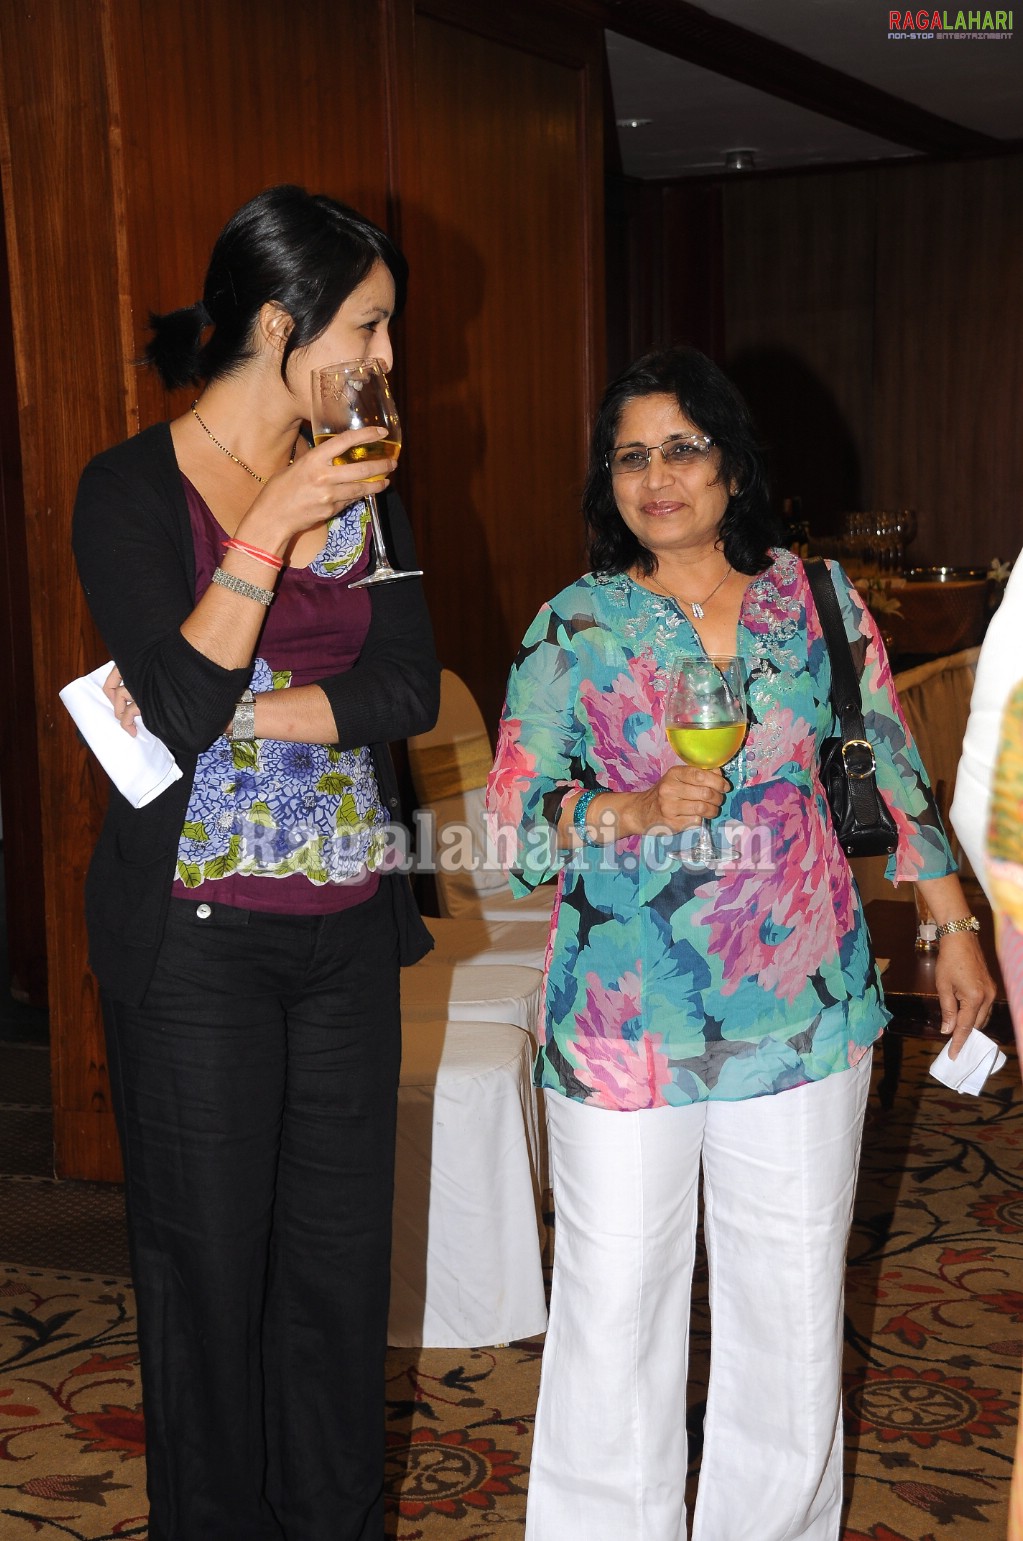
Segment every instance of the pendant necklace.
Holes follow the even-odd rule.
[[[684,606],[688,606],[691,610],[695,619],[703,619],[705,606],[711,600],[731,574],[733,570],[729,564],[725,573],[712,590],[706,595],[702,601],[689,601],[668,590],[654,576],[649,576],[646,581],[654,585],[667,597]]]

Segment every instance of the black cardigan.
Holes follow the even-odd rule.
[[[250,668],[225,669],[200,653],[181,635],[180,626],[195,605],[195,560],[188,508],[168,425],[162,422],[98,456],[84,469],[73,515],[73,549],[90,612],[150,730],[167,744],[182,770],[183,777],[145,807],[136,809],[112,786],[108,810],[85,884],[91,965],[102,987],[116,998],[139,1005],[150,981],[165,925],[180,836],[199,754],[221,734],[249,678]],[[317,681],[329,699],[342,748],[370,745],[384,809],[396,820],[400,812],[396,778],[386,743],[429,729],[437,719],[440,674],[420,580],[408,579],[370,589],[371,621],[360,657],[351,670]],[[381,879],[393,893],[403,964],[417,960],[433,943],[417,912],[407,878],[393,875]],[[390,552],[402,566],[416,566],[411,530],[398,498],[389,493],[380,500]]]

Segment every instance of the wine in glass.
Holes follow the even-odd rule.
[[[351,447],[335,458],[335,463],[361,463],[398,457],[401,445],[401,425],[385,373],[377,360],[335,364],[312,371],[312,403],[311,424],[315,445],[350,429],[378,426],[386,428],[384,439]],[[351,589],[422,575],[422,570],[395,569],[388,559],[375,497],[369,494],[366,499],[371,522],[375,562],[373,572],[351,583]]]
[[[737,754],[745,739],[748,727],[743,663],[739,657],[701,654],[679,660],[666,710],[666,731],[673,750],[690,766],[707,769],[723,767]],[[709,821],[704,817],[690,854],[698,865],[712,866],[717,858]]]

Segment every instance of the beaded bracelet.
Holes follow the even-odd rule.
[[[283,567],[283,561],[261,549],[234,538],[230,538],[224,542],[225,550],[236,550],[249,556],[263,565],[269,566],[279,573]]]
[[[227,572],[218,566],[213,572],[211,581],[216,584],[267,607],[273,602],[274,594],[273,590],[258,586]]]
[[[591,789],[582,792],[576,802],[573,812],[573,828],[584,843],[591,846],[601,844],[590,831],[586,822],[586,816],[590,805],[595,798],[600,795],[600,790]]]

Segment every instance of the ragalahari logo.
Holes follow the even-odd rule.
[[[957,41],[974,40],[1007,41],[1013,36],[1013,10],[961,10],[955,11],[927,9],[910,10],[896,9],[889,11],[888,36],[890,40],[907,41]]]

